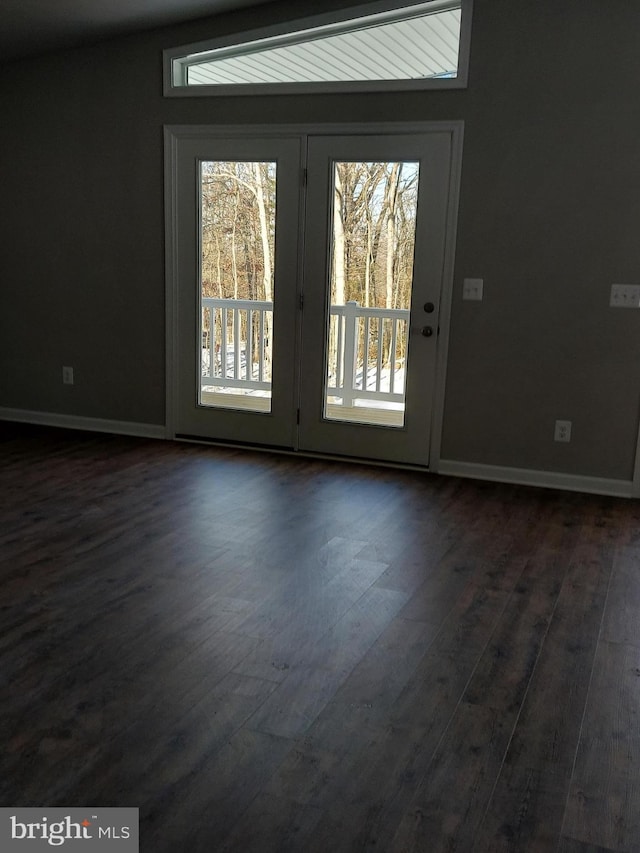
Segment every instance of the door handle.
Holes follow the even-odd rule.
[[[420,329],[421,333],[424,337],[430,337],[433,335],[434,331],[432,327],[430,326],[424,326]]]

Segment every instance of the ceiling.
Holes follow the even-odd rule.
[[[0,0],[0,63],[115,36],[258,5],[277,0]]]
[[[394,17],[375,15],[360,19],[357,28],[350,22],[320,27],[262,41],[258,44],[233,45],[208,52],[195,54],[185,62],[187,73],[185,83],[189,85],[221,85],[360,81],[419,80],[439,76],[455,76],[457,72],[461,9],[446,9],[435,12],[423,9]]]

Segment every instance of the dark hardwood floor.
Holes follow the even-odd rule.
[[[147,853],[328,853],[332,851],[484,851],[552,851],[576,853],[640,852],[640,503],[275,455],[0,424],[0,573],[1,806],[138,806],[141,819],[141,850]]]

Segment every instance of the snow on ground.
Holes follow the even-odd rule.
[[[228,392],[259,396],[269,396],[271,392],[261,389],[247,388],[246,390],[235,388],[226,388],[216,385],[202,385],[202,391],[223,393]],[[403,408],[403,403],[398,401],[362,399],[356,398],[353,405],[372,408],[399,409]],[[394,394],[404,393],[405,385],[405,371],[403,366],[395,369],[394,380]],[[367,369],[366,384],[366,390],[370,392],[376,392],[377,365],[372,365]],[[235,378],[235,350],[230,346],[227,350],[226,378]],[[380,373],[380,391],[384,393],[390,393],[391,370],[387,367],[382,369]],[[210,349],[202,348],[201,369],[204,378],[209,377],[210,357]],[[329,390],[334,392],[329,399],[333,403],[337,403],[342,399],[337,393],[338,389],[334,387],[335,375],[329,375]],[[246,359],[245,348],[241,346],[240,355],[240,379],[246,379]],[[214,361],[214,378],[223,379],[220,355],[216,353],[216,357]],[[362,389],[363,371],[361,367],[356,372],[355,391]],[[259,381],[258,363],[252,365],[252,380]],[[270,377],[264,376],[267,381]]]

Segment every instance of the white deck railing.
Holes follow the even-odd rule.
[[[402,403],[404,399],[405,357],[409,310],[366,308],[354,301],[342,305],[330,305],[330,344],[329,348],[327,396],[340,399],[344,407],[353,406],[356,399]],[[272,323],[273,303],[265,301],[202,298],[202,359],[201,384],[203,388],[235,388],[250,392],[268,391],[271,386],[271,365],[267,335]]]
[[[356,399],[400,403],[404,401],[404,384],[406,353],[406,338],[410,312],[404,309],[383,309],[362,307],[356,302],[349,302],[344,305],[330,305],[331,336],[334,346],[330,346],[328,396],[341,397],[343,406],[353,406]]]
[[[246,391],[268,391],[271,387],[271,371],[270,356],[266,333],[273,313],[273,303],[265,301],[202,298],[202,354],[201,387],[214,387],[237,388]]]

